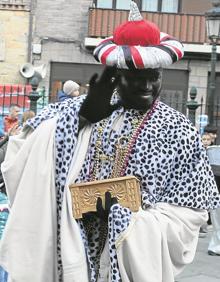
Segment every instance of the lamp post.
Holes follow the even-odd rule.
[[[32,90],[29,95],[30,103],[30,110],[35,112],[36,114],[37,112],[37,100],[41,97],[38,92],[37,90],[40,80],[41,79],[37,76],[33,76],[30,80],[29,82],[32,87]]]
[[[217,56],[216,52],[217,48],[217,42],[220,38],[220,1],[213,1],[213,8],[205,13],[206,24],[207,28],[207,33],[208,37],[210,40],[212,45],[211,60],[211,70],[209,83],[208,88],[208,112],[209,124],[213,126],[214,120],[214,107],[215,99],[216,77],[216,66]]]
[[[201,105],[195,100],[197,95],[197,88],[193,86],[192,88],[191,86],[190,93],[190,101],[187,101],[187,105],[186,103],[188,110],[188,117],[191,122],[195,125],[195,121],[196,113],[197,108]]]

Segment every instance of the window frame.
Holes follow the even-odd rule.
[[[140,11],[141,11],[145,12],[152,12],[157,13],[155,12],[164,13],[180,13],[182,5],[182,0],[177,0],[178,2],[177,12],[163,12],[162,9],[162,1],[164,0],[158,0],[158,2],[157,11],[148,11],[144,10],[144,11],[142,9],[142,0],[137,0],[139,1],[136,1],[139,7]]]
[[[155,14],[156,13],[167,13],[167,12],[163,12],[161,11],[162,7],[162,1],[164,0],[158,0],[158,4],[157,11],[154,11]],[[182,0],[177,0],[178,2],[178,7],[177,12],[168,12],[170,13],[180,13],[182,5]],[[142,10],[142,0],[138,0],[134,1],[136,2],[141,12]],[[117,0],[112,0],[112,8],[110,9],[116,10],[116,4]],[[95,6],[96,8],[97,6],[97,1],[99,0],[93,0],[93,2]],[[145,12],[153,12],[153,11],[142,11]],[[108,9],[110,8],[105,8]]]

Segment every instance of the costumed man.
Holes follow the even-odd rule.
[[[49,106],[27,124],[20,136],[11,138],[2,169],[11,206],[11,211],[2,240],[0,248],[0,264],[9,274],[11,281],[18,282],[96,281],[103,282],[111,281],[166,282],[174,281],[174,277],[183,270],[184,266],[192,262],[195,254],[200,226],[207,221],[207,209],[214,209],[220,205],[220,199],[209,163],[198,133],[185,116],[159,101],[158,97],[161,84],[161,68],[172,64],[183,56],[183,45],[170,36],[160,32],[157,26],[150,22],[142,19],[135,3],[131,2],[129,21],[116,28],[113,37],[105,40],[94,50],[95,59],[108,66],[99,79],[96,75],[92,77],[88,94]],[[141,207],[136,213],[118,203],[116,198],[107,193],[103,202],[97,193],[87,190],[87,202],[96,202],[97,212],[85,213],[82,219],[74,219],[72,211],[72,201],[69,188],[69,184],[88,182],[125,176],[134,176],[139,179],[141,192]]]

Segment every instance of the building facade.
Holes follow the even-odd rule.
[[[48,0],[28,0],[30,9],[29,18],[29,37],[26,37],[26,44],[28,41],[28,47],[24,47],[24,50],[28,51],[25,61],[25,56],[20,56],[20,61],[24,64],[28,62],[35,66],[40,66],[45,63],[47,67],[47,76],[41,81],[40,86],[44,86],[49,93],[51,102],[56,100],[56,96],[57,90],[61,88],[64,81],[71,79],[76,81],[82,86],[85,91],[91,76],[95,72],[100,73],[104,67],[96,62],[92,55],[94,48],[101,39],[111,35],[115,27],[127,19],[129,11],[130,0],[57,0],[52,2]],[[176,37],[183,42],[185,49],[185,58],[164,70],[162,100],[182,112],[186,114],[186,102],[189,98],[189,93],[192,86],[196,86],[198,95],[197,100],[205,105],[207,95],[208,83],[210,72],[210,68],[211,46],[206,34],[205,20],[204,13],[212,7],[212,0],[136,0],[143,17],[156,23],[162,31],[166,32]],[[216,76],[217,80],[216,93],[218,93],[220,88],[220,65],[217,61],[216,68]],[[205,113],[205,106],[197,110],[197,113],[201,114]],[[216,51],[220,53],[219,46]],[[17,70],[17,76],[21,79],[19,74]]]
[[[30,11],[28,3],[22,0],[13,1],[11,0],[0,1],[0,84],[13,84],[25,82],[25,81],[19,74],[19,66],[28,60],[29,32],[29,19]]]
[[[102,68],[93,58],[92,53],[94,47],[101,39],[111,35],[115,27],[127,19],[130,1],[120,0],[86,0],[64,1],[58,0],[53,2],[53,4],[49,1],[38,0],[35,12],[35,27],[33,33],[33,43],[41,45],[41,54],[32,54],[32,62],[35,66],[47,62],[47,77],[43,82],[50,92],[51,97],[55,97],[57,89],[61,88],[63,82],[68,79],[72,79],[85,86],[89,81],[91,74],[95,72],[100,72]],[[171,105],[186,114],[186,102],[188,98],[188,93],[193,85],[197,88],[198,96],[198,100],[205,103],[207,94],[208,80],[210,69],[210,57],[211,47],[206,35],[205,18],[203,14],[213,6],[211,0],[142,0],[136,0],[144,18],[148,19],[156,23],[162,31],[166,32],[180,39],[185,44],[185,58],[164,71],[163,88],[162,99]],[[217,89],[219,89],[218,75],[219,65],[217,62]]]
[[[35,26],[33,32],[33,50],[37,45],[41,51],[37,53],[33,52],[32,57],[32,64],[36,65],[47,64],[47,76],[42,82],[46,87],[50,89],[50,93],[51,101],[55,101],[57,89],[61,88],[64,81],[70,79],[74,80],[85,86],[88,82],[90,76],[96,69],[95,61],[92,55],[92,51],[87,49],[84,43],[84,39],[88,32],[88,19],[89,8],[92,4],[92,0],[67,0],[63,1],[59,0],[53,2],[49,1],[38,0],[35,12]]]

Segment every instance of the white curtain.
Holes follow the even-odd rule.
[[[170,12],[177,13],[178,11],[178,0],[162,0],[162,12]]]
[[[158,0],[142,0],[142,10],[145,11],[157,11],[158,9]]]

